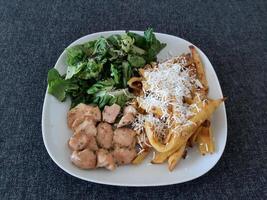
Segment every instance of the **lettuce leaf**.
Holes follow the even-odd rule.
[[[127,91],[127,81],[133,76],[138,75],[138,68],[152,61],[156,61],[156,55],[167,45],[160,42],[155,36],[153,29],[149,28],[144,32],[144,36],[135,33],[129,32],[120,35],[116,34],[109,36],[108,38],[100,37],[98,39],[74,46],[66,49],[66,61],[67,67],[66,74],[60,75],[56,69],[49,70],[48,75],[48,92],[56,97],[59,101],[63,101],[68,97],[70,97],[72,102],[72,107],[82,102],[87,104],[94,103],[102,108],[113,103],[117,103],[123,105],[128,98]]]

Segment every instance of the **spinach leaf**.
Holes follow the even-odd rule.
[[[144,36],[148,44],[149,44],[149,48],[147,50],[146,61],[148,62],[155,61],[156,59],[156,55],[167,45],[164,43],[162,43],[158,40],[157,40],[152,28],[148,28],[144,33]]]
[[[118,89],[120,90],[106,91],[101,91],[95,94],[93,98],[93,103],[97,104],[100,108],[101,109],[106,105],[111,105],[115,103],[123,107],[125,104],[129,99],[135,97],[129,93],[128,89]]]
[[[80,45],[76,45],[78,46],[71,47],[67,49],[66,48],[67,54],[67,64],[70,65],[74,65],[81,61],[81,59],[82,61],[85,55],[82,49],[82,46]]]
[[[116,48],[119,48],[120,46],[121,35],[115,34],[110,36],[107,38],[107,41]]]
[[[48,89],[48,93],[52,94],[54,96],[60,101],[64,101],[66,97],[66,91],[67,85],[65,81],[60,79],[56,80],[50,83]]]
[[[58,71],[54,68],[53,68],[49,70],[48,73],[48,84],[49,84],[53,81],[58,80],[56,79],[61,79],[61,76]]]
[[[79,71],[78,75],[77,73],[77,77],[79,77],[79,78],[87,80],[92,78],[97,79],[102,71],[103,69],[103,64],[105,63],[97,62],[97,61],[93,59],[89,59],[87,63],[82,63],[86,65],[81,71]]]
[[[108,52],[110,56],[109,60],[111,61],[115,61],[118,60],[116,61],[123,59],[124,56],[127,55],[124,51],[115,49],[114,48],[110,48]]]
[[[142,57],[137,55],[133,55],[129,54],[127,58],[127,59],[132,66],[135,67],[142,67],[146,64],[146,60]]]
[[[85,44],[82,45],[84,53],[87,55],[85,56],[92,56],[92,55],[94,52],[96,40],[92,41],[90,41],[85,43]]]
[[[75,66],[70,65],[67,67],[67,71],[65,79],[70,79],[75,75],[79,73],[86,65],[86,64],[85,62],[81,62],[79,63]]]
[[[145,37],[142,36],[138,34],[131,32],[127,32],[127,35],[133,38],[134,38],[134,45],[135,45],[140,48],[144,49],[148,49],[147,48],[148,45],[146,40]]]
[[[130,78],[132,74],[132,72],[130,64],[126,61],[123,62],[121,68],[122,66],[122,74],[123,80],[122,78],[123,87],[125,88],[127,87],[127,83]]]
[[[94,46],[94,50],[93,55],[95,55],[98,60],[100,60],[105,57],[106,54],[108,50],[108,44],[107,40],[103,37],[101,37],[95,42]]]
[[[143,55],[147,52],[146,51],[134,45],[132,45],[131,53],[136,54]]]
[[[94,94],[100,91],[110,91],[113,87],[115,83],[113,80],[114,79],[106,79],[108,80],[99,81],[91,86],[87,91],[87,94]]]
[[[78,89],[78,85],[71,82],[72,81],[64,80],[64,78],[59,73],[56,69],[53,68],[49,70],[48,75],[48,93],[52,94],[54,96],[60,101],[64,101],[66,97],[68,91],[74,90]]]
[[[132,46],[134,43],[134,39],[133,39],[129,36],[125,34],[121,36],[121,40],[120,43],[121,49],[127,53],[131,50]]]
[[[118,69],[116,68],[114,64],[111,64],[111,76],[112,76],[114,81],[116,85],[119,85],[120,84],[120,80],[121,76],[120,78],[120,73]]]
[[[63,101],[69,96],[72,102],[72,107],[82,102],[87,104],[94,103],[102,108],[106,105],[117,103],[123,106],[129,97],[126,95],[127,81],[133,76],[139,76],[137,67],[141,67],[150,62],[156,60],[157,53],[166,45],[159,42],[156,38],[152,29],[149,29],[144,32],[144,37],[135,33],[130,32],[120,35],[112,35],[107,38],[101,37],[95,40],[74,46],[66,49],[67,57],[67,69],[66,74],[61,76],[56,69],[51,69],[48,73],[48,92],[56,97],[58,100]]]

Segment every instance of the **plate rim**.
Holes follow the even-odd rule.
[[[195,176],[185,179],[181,181],[177,180],[177,182],[173,181],[168,181],[157,183],[150,184],[122,183],[115,183],[111,181],[101,181],[93,179],[88,180],[88,179],[73,173],[69,170],[65,169],[62,165],[58,163],[53,155],[50,151],[48,147],[47,141],[45,140],[45,136],[46,128],[44,124],[45,124],[45,114],[48,91],[48,86],[47,86],[44,99],[42,110],[42,118],[41,122],[42,130],[42,136],[45,147],[48,154],[55,164],[66,173],[84,181],[96,183],[106,185],[118,186],[131,187],[144,187],[163,186],[170,185],[179,184],[191,181],[200,177],[204,175],[210,171],[211,169],[215,167],[223,155],[227,143],[228,129],[227,114],[225,105],[224,101],[220,106],[222,107],[223,111],[223,115],[225,119],[225,142],[223,145],[221,153],[221,154],[217,156],[219,157],[214,164],[209,167],[206,171],[202,173],[202,172]],[[125,30],[109,30],[111,31],[106,31],[96,32],[89,34],[83,36],[70,43],[63,51],[59,56],[54,66],[55,69],[57,69],[56,66],[57,66],[60,59],[64,54],[67,48],[68,48],[74,45],[80,40],[82,40],[86,38],[86,37],[104,34],[109,34],[107,33],[113,34],[125,32]],[[211,70],[213,70],[215,77],[218,81],[219,85],[220,93],[223,96],[221,85],[216,72],[208,57],[206,55],[202,50],[192,43],[180,37],[164,33],[155,32],[156,35],[164,35],[162,36],[177,38],[183,41],[191,44],[195,46],[199,52],[201,52],[206,58],[211,65]],[[143,35],[143,31],[134,30],[130,30],[128,31],[135,32]]]

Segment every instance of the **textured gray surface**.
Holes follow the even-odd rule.
[[[93,3],[93,1],[6,1],[0,0],[0,130],[0,199],[137,199],[267,199],[267,189],[266,136],[267,89],[266,79],[267,47],[267,1],[216,1],[134,1],[100,1]],[[41,133],[41,115],[43,100],[46,88],[46,78],[47,70],[53,66],[60,54],[67,45],[81,36],[95,32],[107,30],[126,29],[144,30],[148,26],[152,26],[156,31],[172,34],[187,39],[202,49],[210,59],[218,75],[225,96],[229,97],[226,103],[229,124],[227,145],[224,153],[218,164],[207,174],[193,181],[184,184],[161,187],[139,188],[116,187],[100,185],[79,180],[65,173],[55,165],[48,155],[43,144]]]

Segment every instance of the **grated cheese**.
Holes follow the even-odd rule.
[[[186,65],[186,59],[183,57],[176,57],[159,64],[152,69],[146,70],[144,73],[144,80],[142,83],[147,87],[143,87],[144,96],[138,97],[139,105],[146,110],[147,114],[146,115],[138,114],[133,125],[134,130],[140,133],[144,131],[144,125],[145,121],[151,122],[154,126],[155,133],[158,138],[163,138],[167,134],[167,130],[174,127],[178,130],[183,126],[189,126],[192,122],[188,118],[194,114],[189,110],[192,110],[192,106],[199,112],[199,109],[195,103],[195,105],[191,105],[184,103],[184,98],[191,98],[191,92],[193,88],[198,88],[203,86],[195,76],[190,75],[190,69],[185,67]],[[159,117],[152,114],[155,107],[160,109],[162,115]],[[169,111],[171,106],[172,112]],[[177,126],[178,123],[181,126]]]

